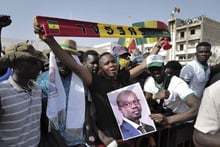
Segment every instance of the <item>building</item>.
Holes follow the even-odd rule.
[[[197,50],[195,48],[199,41],[200,42],[206,41],[212,44],[212,51],[214,55],[212,58],[217,58],[210,61],[215,62],[220,62],[215,60],[219,57],[220,33],[220,22],[211,19],[204,16],[200,16],[193,19],[188,19],[184,20],[171,16],[171,17],[168,21],[168,25],[171,35],[171,44],[173,45],[172,49],[167,52],[166,54],[166,58],[170,60],[176,60],[180,61],[183,65],[190,61],[194,59],[194,54]],[[211,63],[214,64],[216,63]]]
[[[117,45],[117,42],[108,42],[106,43],[105,43],[98,45],[93,46],[94,49],[100,54],[104,52],[110,52],[111,53],[112,52],[112,48]]]

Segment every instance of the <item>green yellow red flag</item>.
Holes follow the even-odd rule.
[[[139,38],[119,38],[118,43],[120,45],[122,45],[128,48],[129,50],[129,51],[135,48],[136,48],[137,45],[152,43],[157,41],[158,37],[157,35],[157,37],[153,37]],[[162,29],[167,30],[168,30],[168,26],[164,23],[160,21],[154,20],[150,20],[152,21],[146,21],[133,23],[132,26],[143,28]],[[164,36],[159,36],[162,37]]]
[[[134,26],[126,26],[109,24],[90,22],[85,21],[73,20],[59,18],[40,16],[35,16],[33,21],[36,21],[41,25],[43,26],[45,34],[45,36],[62,36],[83,37],[90,37],[111,38],[142,38],[163,37],[169,37],[170,33],[168,29],[164,28],[153,28]]]
[[[168,26],[164,23],[160,21],[155,20],[151,20],[152,21],[137,22],[132,24],[133,26],[144,27],[149,28],[153,28],[162,29],[160,28],[167,29],[168,31]],[[156,42],[158,38],[156,37],[147,37],[149,38],[144,38],[136,39],[137,45],[144,44],[153,43],[151,42]]]

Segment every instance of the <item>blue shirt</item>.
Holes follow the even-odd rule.
[[[6,73],[4,75],[0,76],[0,82],[1,82],[8,79],[10,75],[12,75],[13,72],[11,68],[8,68]]]

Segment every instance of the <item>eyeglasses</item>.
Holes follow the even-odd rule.
[[[120,107],[131,107],[133,105],[131,104],[138,105],[140,104],[140,99],[136,99],[130,102],[126,102],[119,106]]]

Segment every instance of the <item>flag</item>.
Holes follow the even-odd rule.
[[[60,29],[59,25],[57,21],[54,21],[48,20],[47,25],[48,23],[49,32],[53,34],[59,33],[60,32],[59,29]]]
[[[128,50],[131,54],[131,50],[135,49],[136,47],[137,49],[136,42],[135,38],[119,38],[118,43],[118,44],[126,47],[127,49],[128,47]]]
[[[136,38],[157,37],[169,37],[170,33],[168,29],[160,28],[149,28],[133,26],[123,26],[119,25],[107,24],[92,22],[73,20],[58,18],[39,16],[35,16],[34,21],[36,21],[41,25],[44,27],[45,36],[62,36],[83,37],[90,37],[111,38]]]
[[[180,8],[175,7],[174,9],[174,13],[179,13],[180,12]]]
[[[155,42],[157,42],[158,38],[156,37],[148,37],[146,38],[119,38],[118,43],[120,45],[127,47],[129,50],[130,51],[135,48],[136,48],[137,45],[147,44]],[[132,26],[136,26],[142,28],[161,29],[168,30],[168,26],[164,23],[160,21],[152,20],[150,21],[148,21],[133,23]]]
[[[48,20],[48,23],[49,29],[59,29],[59,25],[57,21],[52,21]]]
[[[151,21],[147,21],[134,23],[131,25],[139,27],[151,28],[153,28],[162,29],[160,28],[167,29],[168,31],[168,26],[164,23],[160,21],[152,20]],[[159,39],[156,37],[149,37],[147,38],[137,38],[136,41],[137,45],[146,44],[152,43],[157,41]]]

